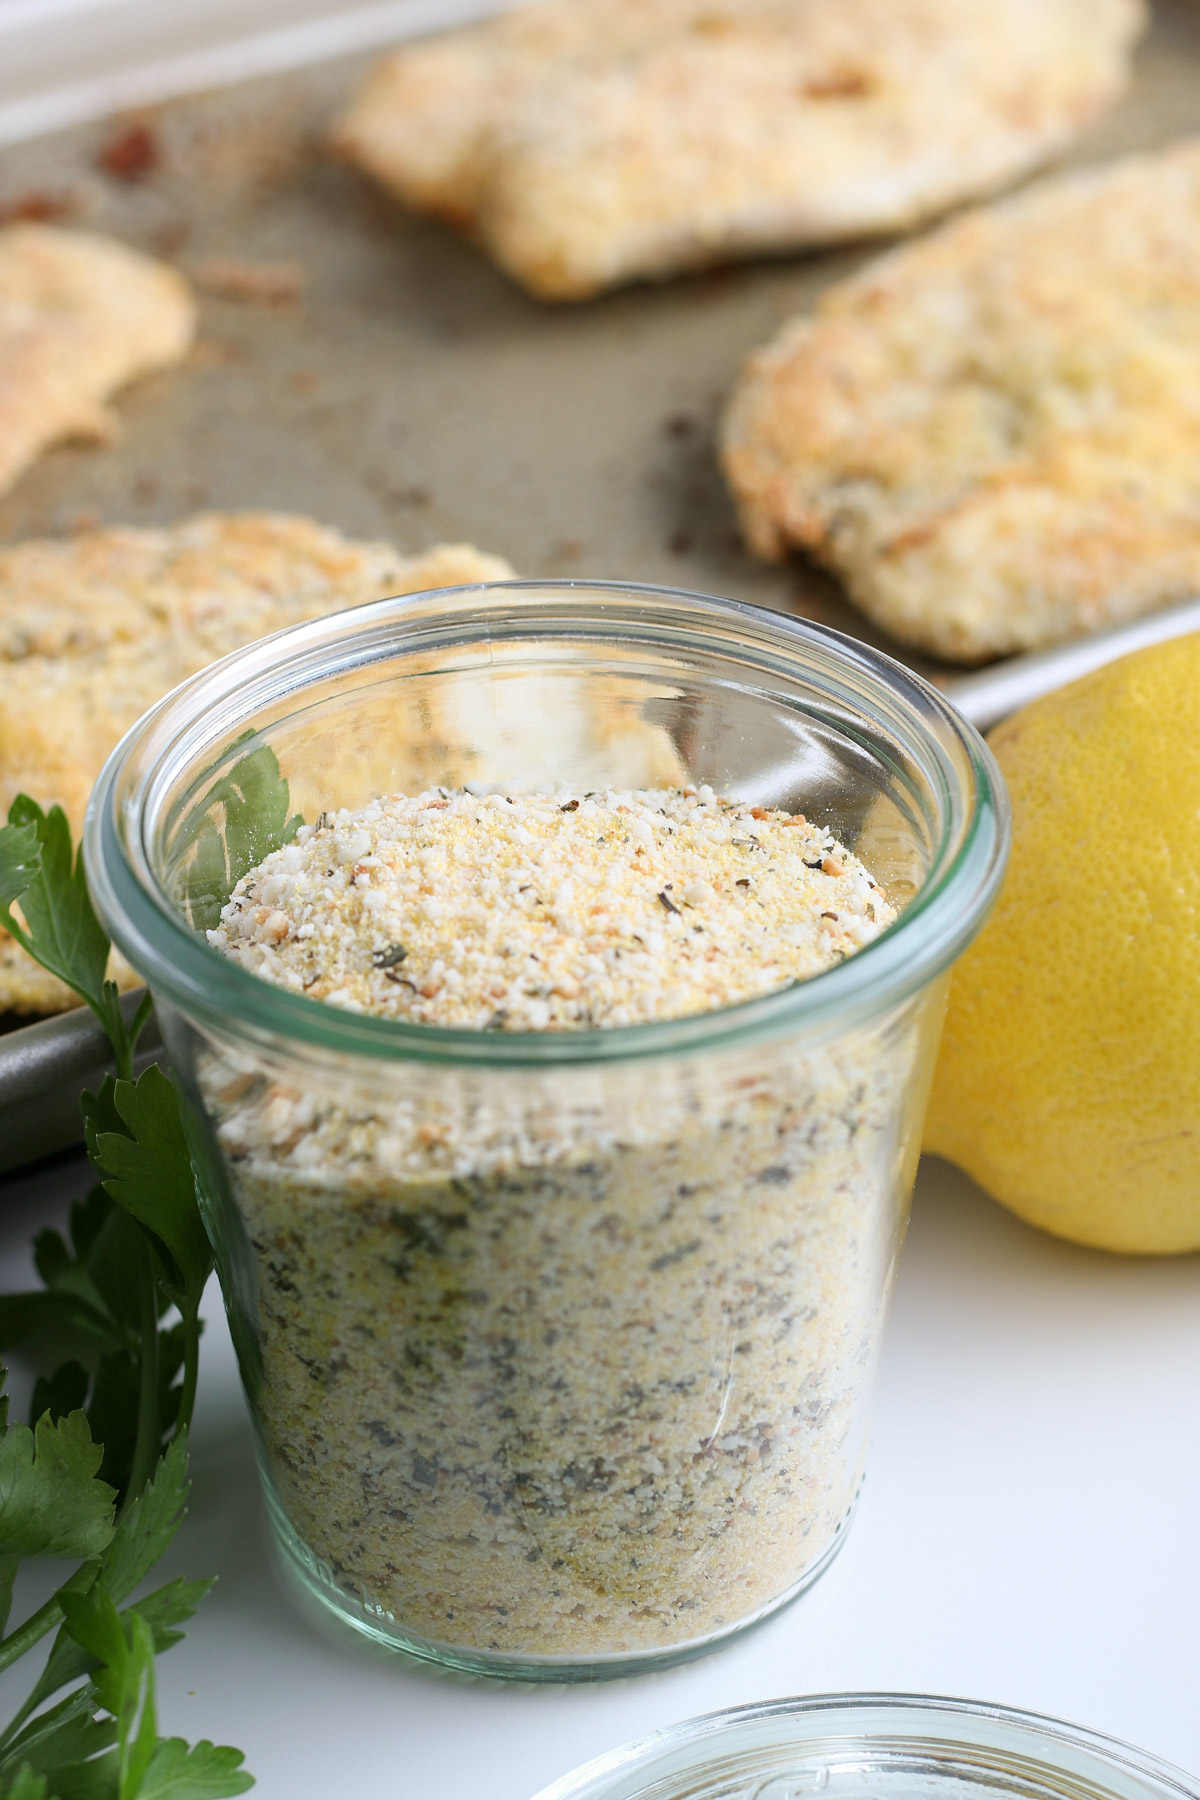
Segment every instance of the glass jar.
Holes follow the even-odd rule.
[[[189,1138],[257,1438],[268,1505],[285,1562],[323,1606],[362,1633],[410,1654],[477,1672],[552,1680],[615,1674],[695,1655],[788,1602],[816,1577],[839,1545],[862,1475],[876,1351],[907,1212],[948,967],[978,929],[1001,878],[1008,831],[1001,779],[983,743],[932,688],[884,656],[807,622],[718,599],[614,584],[514,583],[378,602],[286,631],[225,659],[178,689],[131,732],[107,764],[89,808],[85,854],[95,900],[118,946],[151,985],[186,1106]],[[828,825],[902,909],[898,922],[861,952],[813,980],[713,1013],[608,1030],[509,1034],[414,1025],[362,1015],[267,984],[211,949],[204,936],[234,880],[282,838],[288,816],[362,806],[373,794],[477,783],[489,788],[699,786]]]
[[[840,1694],[771,1701],[690,1719],[607,1753],[541,1791],[534,1800],[803,1800],[817,1792],[826,1800],[1039,1800],[1200,1800],[1200,1785],[1181,1771],[1111,1738],[1034,1714],[982,1703],[911,1695]]]

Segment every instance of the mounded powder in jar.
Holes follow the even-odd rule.
[[[913,1147],[897,1139],[897,1093],[920,1059],[912,1021],[902,1017],[814,1055],[783,1042],[713,1057],[648,1059],[422,1080],[420,1064],[373,1103],[365,1089],[304,1088],[220,1051],[200,1070],[241,1215],[258,1342],[243,1347],[271,1484],[294,1531],[325,1580],[402,1634],[475,1652],[572,1658],[673,1648],[728,1630],[785,1597],[825,1557],[854,1499],[864,1446],[864,1402],[898,1228],[892,1219]],[[815,825],[698,790],[502,796],[440,790],[323,818],[239,882],[211,941],[262,978],[342,1007],[414,1022],[502,1031],[557,1031],[638,1023],[723,1007],[814,976],[873,939],[896,913],[863,865]]]
[[[438,789],[412,798],[396,795],[308,827],[239,882],[210,941],[263,978],[348,1009],[433,1024],[519,1031],[629,1025],[718,1008],[818,974],[875,937],[896,915],[862,864],[800,815],[740,806],[703,789],[509,796]]]

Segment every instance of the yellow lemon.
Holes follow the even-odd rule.
[[[1200,634],[1163,643],[1117,661],[1033,704],[997,728],[990,740],[1010,787],[1015,828],[1011,864],[994,914],[954,972],[925,1145],[955,1162],[1012,1211],[1060,1236],[1119,1252],[1168,1253],[1200,1249]]]

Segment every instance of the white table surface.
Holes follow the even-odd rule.
[[[296,1609],[272,1567],[236,1371],[215,1288],[211,1289],[194,1444],[193,1510],[168,1561],[167,1573],[220,1574],[219,1586],[160,1668],[160,1729],[241,1746],[267,1800],[521,1800],[583,1760],[646,1731],[713,1708],[792,1694],[868,1689],[949,1694],[1003,1702],[1065,1718],[1126,1739],[1195,1772],[1200,1765],[1200,1259],[1122,1260],[1061,1244],[1018,1223],[945,1165],[925,1163],[887,1338],[867,1485],[844,1550],[820,1583],[788,1611],[708,1659],[654,1676],[568,1689],[493,1684],[436,1674],[329,1639]],[[30,1233],[61,1211],[72,1171],[60,1168],[0,1186],[0,1284],[24,1286]]]

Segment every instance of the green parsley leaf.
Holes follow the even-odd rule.
[[[42,1231],[34,1242],[35,1264],[49,1291],[0,1297],[0,1348],[19,1346],[27,1352],[38,1335],[52,1333],[58,1363],[68,1347],[87,1368],[92,1366],[97,1351],[123,1348],[135,1343],[141,1312],[130,1290],[130,1260],[142,1231],[97,1184],[71,1209],[70,1247],[56,1231]],[[104,1130],[110,1117],[118,1129],[125,1129],[115,1107],[102,1113]],[[107,1095],[115,1086],[110,1077],[101,1093]],[[161,1311],[170,1304],[163,1295]],[[95,1105],[96,1096],[85,1096]]]
[[[155,1655],[161,1655],[183,1639],[184,1634],[173,1627],[188,1620],[215,1582],[216,1577],[194,1581],[178,1578],[123,1610],[119,1616],[126,1623],[134,1612],[149,1626],[153,1637]],[[30,1707],[39,1706],[51,1695],[98,1667],[96,1658],[79,1644],[64,1627],[60,1630],[43,1673],[31,1697]]]
[[[105,976],[111,945],[90,903],[81,848],[73,853],[69,824],[61,807],[55,806],[46,814],[28,795],[19,794],[9,809],[7,825],[0,829],[0,923],[36,962],[65,982],[98,1016],[109,1038],[120,1074],[132,1076],[134,1048],[152,1009],[148,994],[139,1006],[130,1027],[126,1026],[117,985]],[[21,921],[12,913],[13,904],[20,904]]]
[[[189,1580],[177,1577],[134,1603],[127,1611],[135,1611],[152,1630],[156,1655],[161,1655],[183,1639],[185,1634],[174,1627],[188,1621],[215,1584],[217,1577]]]
[[[98,1092],[84,1089],[81,1095],[81,1104],[86,1140],[90,1151],[94,1141],[103,1133],[116,1132],[129,1137],[130,1133],[116,1105],[116,1092],[117,1078],[111,1074],[106,1074]],[[94,1165],[96,1158],[93,1154],[91,1159]]]
[[[93,1298],[111,1324],[111,1348],[133,1344],[142,1319],[137,1295],[131,1291],[130,1268],[137,1244],[145,1239],[141,1228],[97,1183],[83,1203],[72,1210],[71,1233],[77,1262],[57,1279],[55,1287],[66,1287]],[[116,1129],[126,1129],[114,1109],[111,1116]],[[159,1315],[167,1310],[170,1302],[162,1295]],[[109,1077],[101,1092],[116,1086]],[[108,1129],[108,1113],[100,1129]]]
[[[93,1435],[105,1449],[100,1475],[124,1497],[130,1484],[137,1441],[141,1401],[140,1361],[133,1352],[122,1350],[102,1356],[95,1368],[85,1409]],[[143,1242],[138,1242],[138,1253],[149,1254]]]
[[[10,1783],[3,1788],[3,1800],[50,1800],[49,1791],[44,1777],[34,1771],[28,1763],[23,1763]]]
[[[81,1224],[89,1245],[83,1265],[68,1271],[72,1285],[94,1292],[111,1320],[112,1335],[101,1357],[83,1358],[94,1376],[87,1409],[94,1433],[105,1445],[104,1476],[123,1492],[143,1485],[161,1451],[164,1426],[179,1414],[180,1394],[172,1395],[171,1384],[180,1364],[178,1354],[162,1361],[164,1336],[159,1322],[174,1298],[162,1276],[173,1266],[162,1242],[99,1187],[98,1191],[107,1213],[94,1233],[95,1210],[91,1204]],[[94,1153],[99,1127],[116,1126],[115,1139],[136,1146],[116,1106],[116,1083],[108,1076],[99,1095],[83,1095],[85,1136]],[[190,1336],[198,1336],[198,1321],[193,1321]]]
[[[183,817],[175,840],[177,861],[176,891],[196,931],[212,929],[219,923],[220,913],[238,881],[268,854],[292,839],[303,820],[301,815],[288,816],[289,787],[271,747],[265,744],[241,757]],[[245,740],[256,735],[247,731]]]
[[[79,1362],[71,1360],[59,1366],[49,1377],[38,1377],[34,1384],[31,1412],[35,1420],[47,1415],[53,1424],[75,1411],[84,1411],[90,1385],[88,1370]],[[89,1429],[93,1422],[89,1418]]]
[[[147,1348],[146,1285],[133,1277],[150,1260],[159,1320],[172,1303],[155,1275],[159,1256],[143,1228],[98,1186],[71,1210],[70,1245],[56,1231],[41,1232],[35,1244],[35,1261],[49,1292],[0,1297],[0,1346],[18,1345],[37,1371],[30,1416],[33,1423],[48,1410],[53,1420],[79,1408],[86,1413],[93,1439],[105,1447],[100,1477],[124,1494],[133,1473],[144,1400],[141,1362]],[[158,1417],[147,1424],[169,1434],[179,1415],[182,1393],[178,1378],[201,1322],[179,1320],[169,1326],[159,1325],[153,1359],[157,1365]],[[109,1108],[101,1113],[126,1129],[110,1098],[116,1084],[108,1082]],[[155,1458],[164,1446],[147,1436],[144,1452]]]
[[[163,1260],[166,1292],[182,1314],[194,1314],[212,1266],[212,1252],[198,1209],[190,1158],[182,1127],[176,1090],[157,1065],[151,1065],[136,1082],[106,1083],[101,1096],[89,1096],[85,1123],[88,1151],[107,1192],[150,1233]],[[99,1129],[109,1098],[121,1129]]]
[[[11,1610],[14,1582],[20,1560],[18,1555],[0,1555],[0,1635],[4,1633]]]
[[[104,1019],[111,1006],[103,994],[110,944],[94,913],[87,891],[82,852],[73,853],[69,823],[61,807],[53,807],[47,815],[34,801],[22,793],[9,808],[7,828],[0,833],[0,922],[44,968],[57,975]],[[17,923],[9,908],[19,901],[24,924]]]
[[[0,1343],[53,1344],[55,1362],[35,1383],[36,1425],[9,1426],[4,1370],[0,1367],[0,1634],[7,1624],[15,1573],[25,1556],[73,1556],[80,1564],[54,1596],[0,1640],[0,1668],[14,1664],[63,1620],[40,1681],[0,1735],[0,1800],[223,1800],[253,1786],[236,1749],[157,1738],[154,1657],[172,1646],[211,1582],[176,1579],[118,1611],[169,1543],[183,1515],[188,1486],[186,1440],[198,1372],[199,1300],[213,1261],[196,1202],[195,1184],[175,1090],[157,1067],[133,1081],[133,1049],[150,1007],[147,995],[127,1029],[115,985],[104,977],[110,945],[88,899],[81,853],[74,854],[64,813],[19,796],[0,832],[0,922],[34,959],[68,983],[97,1013],[109,1033],[119,1076],[85,1099],[85,1136],[101,1182],[72,1212],[69,1243],[53,1230],[39,1234],[33,1252],[43,1291],[0,1298]],[[209,794],[191,853],[215,866],[209,836],[217,839],[228,885],[300,823],[287,817],[287,790],[271,752],[248,754]],[[127,1492],[120,1521],[114,1524],[114,1486],[96,1476],[100,1468]],[[175,1438],[164,1456],[160,1440],[174,1424]],[[163,1315],[174,1305],[180,1320],[164,1328]],[[49,1698],[74,1683],[74,1691],[47,1707]]]
[[[61,1347],[79,1335],[105,1344],[111,1340],[112,1328],[104,1313],[92,1306],[78,1294],[65,1290],[47,1290],[0,1297],[0,1352],[26,1345],[44,1334],[53,1337]]]
[[[98,1703],[115,1718],[117,1732],[115,1800],[220,1800],[243,1793],[254,1783],[242,1769],[242,1753],[204,1741],[189,1749],[183,1739],[157,1739],[154,1678],[155,1633],[150,1622],[137,1607],[119,1614],[108,1590],[98,1583],[88,1594],[60,1592],[67,1632],[93,1665],[91,1688]]]
[[[5,1630],[11,1609],[14,1582],[20,1559],[16,1554],[0,1555],[0,1637]],[[0,1368],[0,1434],[8,1432],[8,1420],[9,1398],[5,1391],[7,1380],[7,1369]]]
[[[116,1211],[111,1200],[97,1183],[88,1189],[85,1195],[72,1204],[69,1219],[69,1238],[74,1261],[90,1268],[99,1242]],[[40,1243],[43,1233],[34,1243]]]
[[[160,1460],[154,1476],[141,1495],[126,1508],[101,1559],[98,1579],[117,1603],[137,1587],[173,1539],[185,1514],[189,1485],[186,1440],[178,1437]],[[152,1628],[157,1654],[171,1647],[182,1635],[171,1629],[189,1617],[213,1582],[176,1580],[136,1602],[134,1608]],[[64,1626],[58,1635],[45,1669],[29,1702],[31,1710],[69,1682],[92,1670],[93,1662]]]
[[[187,1435],[178,1435],[160,1460],[152,1480],[123,1512],[103,1557],[102,1578],[110,1593],[118,1602],[134,1590],[171,1543],[185,1515],[189,1487]]]
[[[44,1417],[33,1430],[22,1424],[10,1425],[0,1441],[0,1552],[6,1555],[93,1558],[106,1548],[113,1536],[114,1489],[95,1478],[102,1459],[102,1447],[93,1443],[85,1416],[77,1411],[55,1423]]]
[[[33,823],[17,823],[10,814],[10,822],[0,830],[0,907],[6,912],[14,901],[18,901],[39,875],[41,867],[41,853],[37,826]]]
[[[242,1768],[244,1758],[241,1751],[202,1740],[189,1749],[181,1738],[160,1740],[138,1793],[138,1800],[221,1800],[244,1793],[254,1786],[254,1778]]]
[[[114,1744],[117,1734],[115,1721],[96,1719],[96,1696],[89,1683],[26,1724],[5,1751],[0,1762],[0,1780],[4,1780],[25,1765],[44,1776],[57,1800],[90,1800],[93,1794],[99,1798],[107,1790],[94,1784],[104,1765],[91,1761]],[[116,1793],[111,1783],[107,1792]]]
[[[96,1666],[91,1683],[98,1703],[115,1718],[117,1728],[117,1800],[136,1800],[157,1744],[153,1636],[148,1623],[133,1612],[123,1621],[109,1593],[99,1584],[86,1594],[63,1591],[58,1595],[69,1635],[89,1654]]]
[[[51,1286],[62,1279],[71,1269],[74,1259],[69,1248],[60,1233],[48,1227],[36,1235],[33,1241],[33,1255],[35,1267],[42,1280],[47,1286]]]
[[[98,1183],[71,1206],[68,1241],[51,1228],[41,1231],[34,1240],[34,1264],[46,1287],[82,1294],[99,1311],[117,1320],[126,1316],[121,1306],[127,1281],[109,1281],[107,1293],[96,1275],[105,1264],[105,1236],[122,1225],[122,1215]],[[115,1260],[123,1266],[126,1246],[116,1246]],[[106,1255],[110,1264],[114,1259],[111,1247]]]

